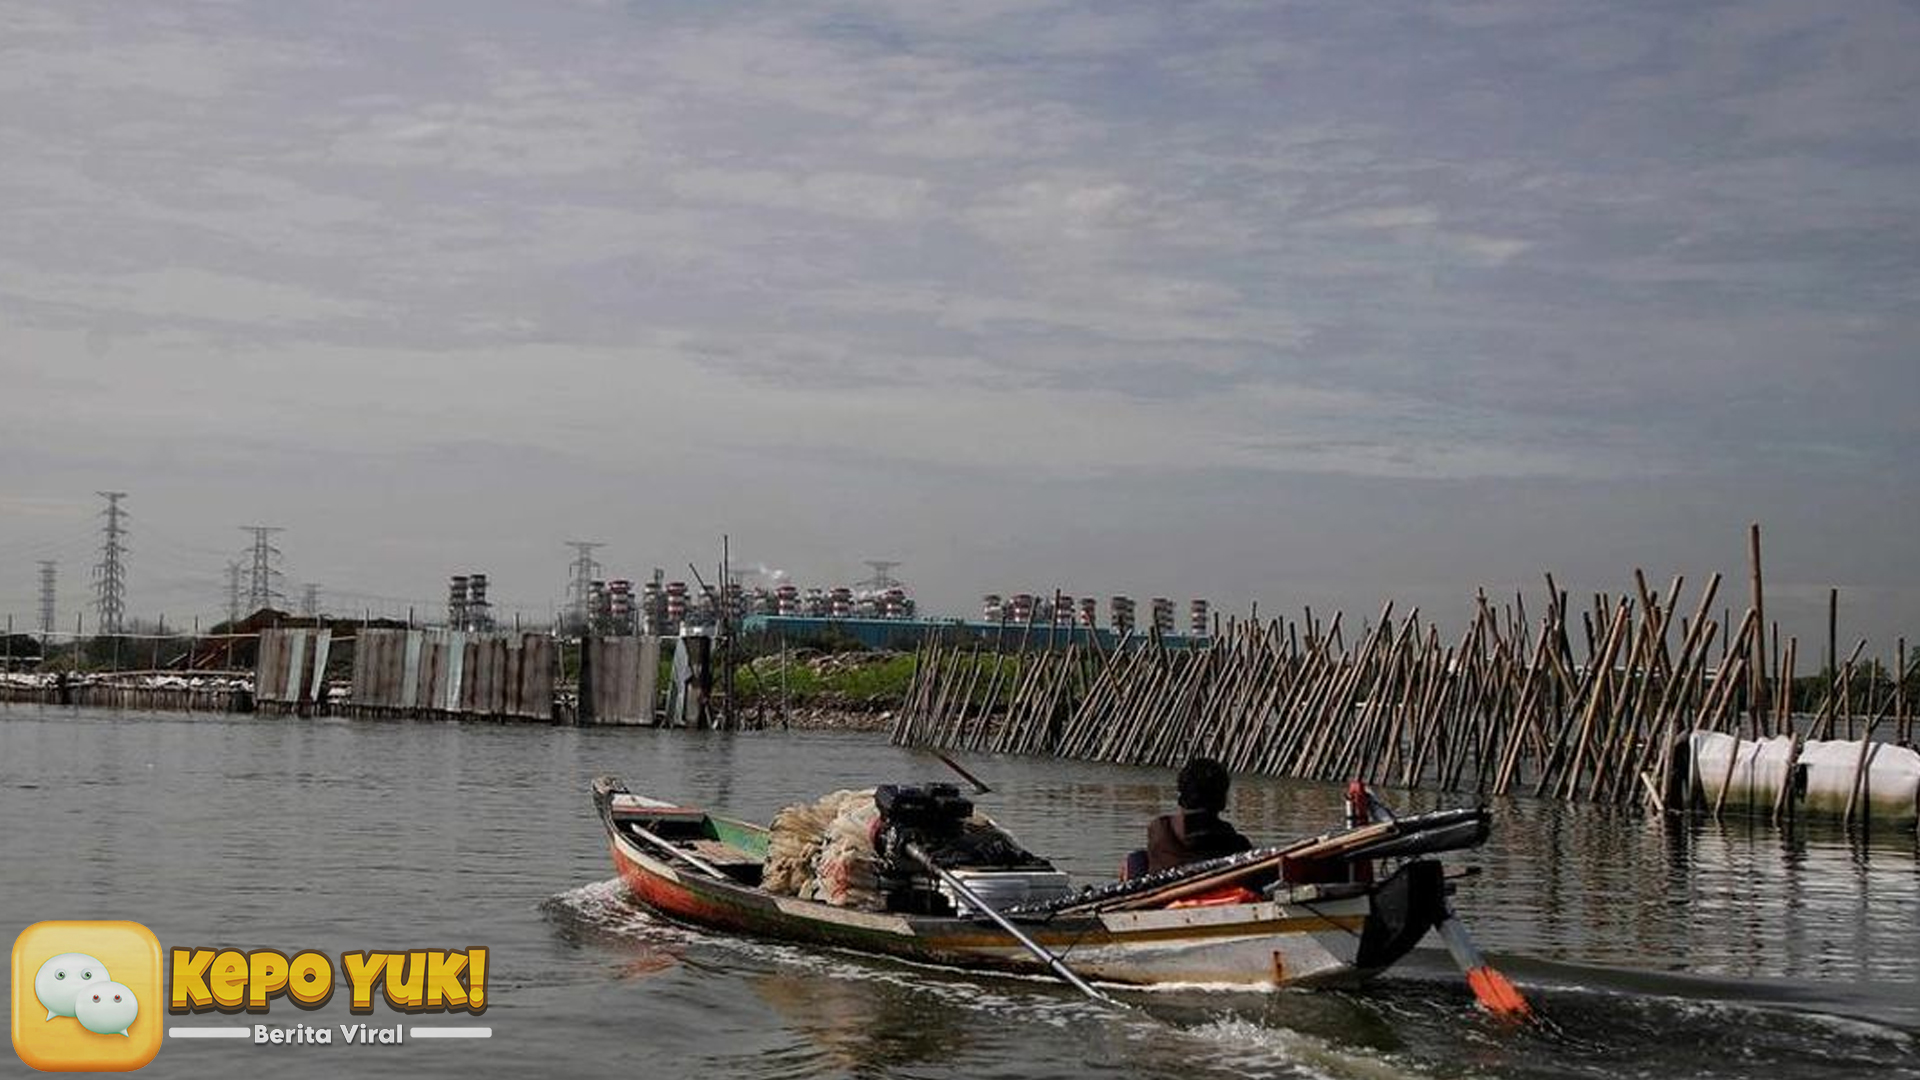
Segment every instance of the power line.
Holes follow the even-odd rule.
[[[882,593],[890,589],[900,587],[903,583],[891,575],[891,571],[904,564],[898,560],[865,560],[865,564],[874,571],[871,577],[856,583],[856,587],[870,590],[877,593]]]
[[[102,513],[107,519],[104,529],[105,538],[101,548],[101,560],[95,567],[96,586],[97,632],[109,635],[121,634],[125,608],[125,573],[122,558],[129,549],[121,542],[125,532],[121,522],[126,513],[118,507],[126,492],[96,492],[107,500],[108,506]]]
[[[17,558],[37,558],[47,556],[66,556],[93,550],[98,532],[95,526],[88,524],[80,527],[76,532],[33,540],[16,539],[0,544],[0,557],[9,560]]]
[[[275,565],[282,552],[271,543],[271,535],[286,531],[282,528],[255,525],[239,527],[253,535],[247,604],[249,611],[255,612],[273,606],[276,600],[284,600],[284,595],[277,587],[277,582],[284,577]]]
[[[588,626],[592,613],[592,584],[600,569],[600,564],[592,558],[592,552],[606,544],[599,542],[566,541],[567,546],[574,548],[577,554],[573,564],[573,578],[569,591],[569,605],[570,617],[581,627]]]
[[[55,588],[57,562],[50,560],[40,560],[39,564],[40,590],[40,628],[43,633],[52,633],[55,628]]]

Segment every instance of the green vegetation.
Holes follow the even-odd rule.
[[[16,668],[30,669],[38,665],[42,659],[42,647],[38,639],[26,634],[0,635],[0,665],[0,669]]]
[[[899,705],[913,676],[913,654],[878,652],[842,652],[824,653],[790,648],[783,659],[779,652],[761,656],[737,669],[735,687],[743,703],[760,702],[776,706],[782,699],[797,707],[822,706],[863,711],[889,710]]]

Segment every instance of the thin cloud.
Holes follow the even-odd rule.
[[[1913,184],[1920,19],[1899,2],[1826,8],[1802,0],[1610,7],[1489,0],[1420,10],[1369,5],[1072,3],[647,5],[437,0],[321,11],[260,1],[175,8],[0,2],[0,337],[8,378],[0,419],[36,464],[0,477],[0,500],[52,499],[116,460],[201,513],[253,518],[252,502],[306,489],[311,460],[385,447],[347,502],[434,528],[405,490],[461,483],[441,446],[499,439],[525,469],[489,459],[488,476],[536,484],[542,515],[602,509],[605,485],[670,489],[706,531],[762,473],[796,485],[875,485],[921,502],[898,541],[948,545],[943,588],[969,594],[1008,550],[957,542],[1004,497],[1017,520],[1125,483],[1124,510],[1159,502],[1217,515],[1223,531],[1271,524],[1248,506],[1277,484],[1360,523],[1373,492],[1563,484],[1566,520],[1604,520],[1639,481],[1673,485],[1640,510],[1650,529],[1689,482],[1718,513],[1815,523],[1794,492],[1855,491],[1859,475],[1910,489],[1919,410],[1920,189]],[[867,539],[850,512],[811,519],[803,498],[754,523],[796,538],[816,562]],[[435,545],[413,538],[392,549],[415,561]]]

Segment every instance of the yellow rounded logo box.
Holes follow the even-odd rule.
[[[162,983],[162,951],[156,936],[144,925],[129,921],[60,921],[33,923],[16,938],[12,953],[11,1035],[13,1048],[22,1061],[36,1070],[54,1072],[103,1072],[135,1070],[149,1063],[160,1049],[166,1005]]]

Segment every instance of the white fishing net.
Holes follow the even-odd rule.
[[[773,820],[761,886],[769,891],[861,910],[882,910],[885,902],[878,888],[877,860],[871,841],[871,825],[879,817],[871,789],[856,791],[838,790],[810,804],[799,804],[782,809]]]

